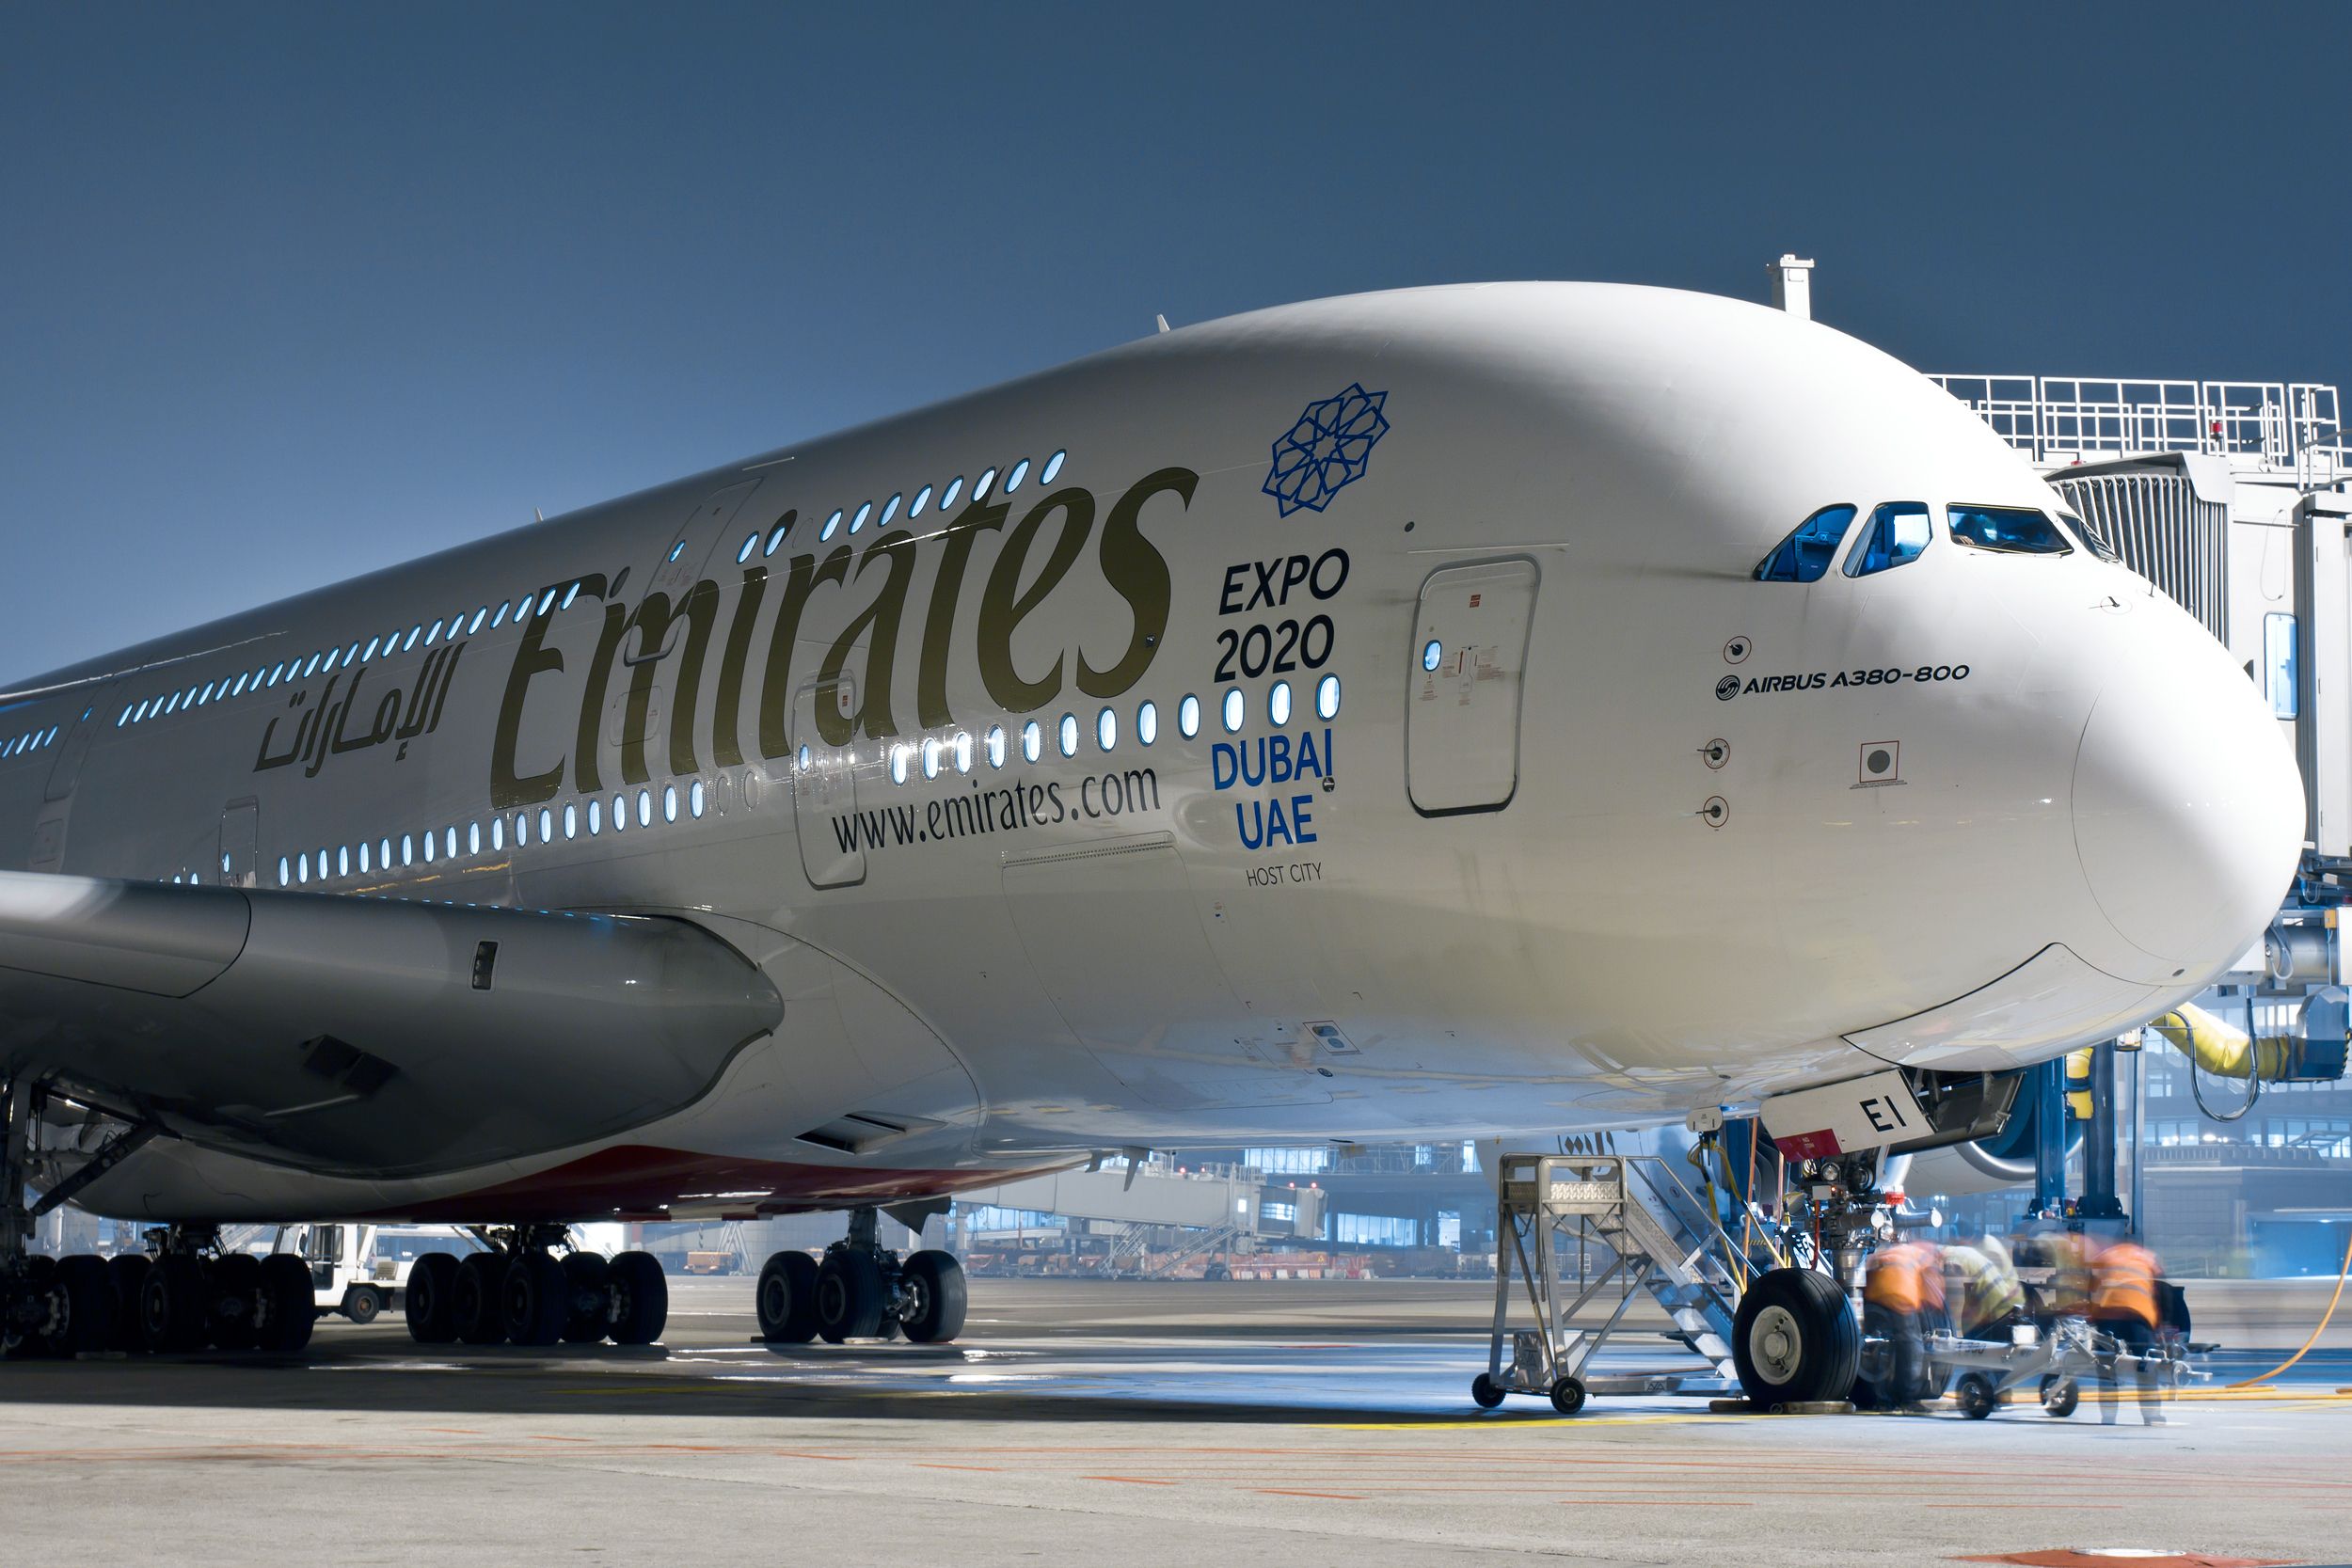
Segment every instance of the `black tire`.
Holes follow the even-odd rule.
[[[147,1349],[141,1330],[141,1291],[153,1260],[144,1253],[119,1254],[107,1259],[108,1276],[116,1298],[109,1349],[126,1352],[139,1352]]]
[[[1581,1381],[1573,1375],[1564,1375],[1553,1383],[1549,1391],[1549,1399],[1555,1410],[1562,1416],[1576,1416],[1583,1408],[1587,1399],[1587,1390]]]
[[[187,1254],[167,1254],[156,1259],[141,1284],[140,1319],[142,1340],[151,1353],[176,1354],[201,1347],[207,1334],[209,1295],[202,1260]]]
[[[666,1281],[659,1259],[643,1250],[618,1253],[611,1261],[607,1288],[611,1300],[611,1337],[616,1345],[647,1345],[660,1338],[666,1324],[667,1302]]]
[[[601,1254],[575,1250],[560,1259],[567,1289],[567,1312],[562,1338],[567,1343],[595,1343],[603,1339],[610,1326],[609,1262]]]
[[[317,1316],[313,1280],[309,1261],[295,1254],[276,1254],[259,1261],[256,1297],[259,1308],[253,1323],[255,1344],[263,1351],[278,1354],[294,1354],[306,1350],[311,1338]]]
[[[1504,1397],[1505,1392],[1488,1373],[1481,1372],[1474,1378],[1471,1386],[1471,1397],[1475,1404],[1482,1409],[1491,1410],[1499,1406]]]
[[[930,1344],[950,1342],[961,1333],[967,1316],[968,1295],[965,1274],[961,1264],[949,1252],[925,1249],[906,1259],[900,1270],[904,1305],[898,1323],[910,1342]]]
[[[755,1307],[762,1339],[771,1343],[807,1343],[818,1332],[816,1298],[818,1269],[816,1260],[803,1251],[791,1250],[771,1255],[761,1269],[755,1291]]]
[[[1895,1337],[1899,1331],[1892,1310],[1873,1302],[1865,1305],[1861,1332],[1864,1342],[1858,1346],[1857,1373],[1850,1398],[1858,1409],[1870,1410],[1894,1407],[1903,1402],[1895,1386]]]
[[[1955,1402],[1962,1414],[1971,1419],[1980,1420],[1988,1418],[1994,1410],[1996,1403],[1995,1390],[1991,1380],[1982,1372],[1969,1371],[1959,1378],[1954,1389]]]
[[[503,1274],[501,1297],[504,1338],[515,1344],[534,1347],[551,1346],[561,1341],[570,1316],[569,1291],[562,1263],[547,1253],[530,1249],[512,1259]]]
[[[829,1251],[818,1271],[817,1292],[818,1333],[828,1342],[837,1344],[851,1338],[871,1338],[880,1333],[883,1310],[883,1287],[879,1262],[871,1254],[856,1248],[837,1247]]]
[[[58,1261],[51,1289],[63,1309],[50,1335],[51,1348],[56,1354],[74,1355],[104,1352],[111,1344],[114,1333],[115,1294],[106,1261],[94,1255],[72,1255]]]
[[[451,1323],[458,1341],[484,1347],[502,1340],[505,1332],[502,1312],[502,1284],[507,1257],[501,1252],[482,1251],[468,1254],[459,1259],[456,1278],[451,1297]]]
[[[39,1298],[37,1321],[13,1330],[19,1337],[5,1341],[7,1356],[17,1359],[40,1357],[56,1354],[49,1334],[50,1323],[62,1321],[63,1304],[47,1299],[56,1282],[56,1259],[37,1254],[24,1257],[20,1278],[24,1291]],[[0,1323],[0,1331],[8,1331],[9,1324]]]
[[[413,1261],[405,1291],[405,1313],[412,1340],[421,1344],[447,1344],[454,1338],[453,1309],[458,1266],[458,1259],[445,1251],[424,1252]]]
[[[2072,1416],[2079,1406],[2081,1386],[2072,1377],[2044,1378],[2042,1400],[2045,1414],[2055,1418],[2064,1418]]]
[[[259,1318],[262,1312],[262,1260],[250,1255],[232,1253],[207,1261],[204,1274],[209,1290],[207,1337],[215,1347],[228,1352],[252,1349],[257,1341]]]
[[[363,1325],[372,1323],[383,1309],[383,1299],[374,1288],[368,1286],[354,1286],[347,1290],[342,1308],[343,1314],[352,1323]]]
[[[1791,1403],[1846,1400],[1851,1394],[1857,1375],[1860,1333],[1843,1292],[1830,1276],[1804,1269],[1779,1268],[1757,1275],[1740,1299],[1736,1315],[1732,1349],[1741,1386],[1754,1404],[1769,1409]]]

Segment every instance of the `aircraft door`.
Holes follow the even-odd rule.
[[[653,591],[664,592],[672,605],[702,577],[707,562],[717,555],[723,544],[740,546],[731,528],[747,499],[761,482],[755,479],[727,486],[706,498],[681,523],[674,538],[662,546],[660,555],[650,563],[631,598],[639,603]],[[752,525],[747,519],[742,526],[748,531]]]
[[[1411,652],[1406,721],[1408,795],[1415,809],[1426,816],[1502,810],[1516,794],[1525,664],[1538,577],[1534,562],[1517,559],[1442,568],[1426,578],[1421,591]]]
[[[828,747],[815,730],[817,703],[827,702],[846,720],[857,711],[855,677],[845,672],[830,683],[807,682],[796,690],[789,739],[793,750],[789,760],[796,834],[805,875],[813,887],[825,888],[860,884],[866,874],[865,851],[853,835],[858,825],[855,749],[838,750]]]
[[[258,800],[246,799],[233,801],[225,808],[220,820],[217,858],[214,866],[207,869],[204,879],[225,886],[249,888],[257,886]]]

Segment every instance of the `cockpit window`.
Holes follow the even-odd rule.
[[[1930,511],[1924,503],[1910,501],[1885,502],[1875,508],[1864,538],[1846,562],[1845,571],[1851,577],[1868,575],[1910,563],[1922,554],[1931,541]]]
[[[1823,508],[1799,525],[1757,567],[1753,576],[1759,581],[1815,582],[1826,573],[1857,512],[1855,506],[1840,504]]]
[[[1947,507],[1948,529],[1956,543],[1979,548],[2013,553],[2044,554],[2070,554],[2073,547],[2053,521],[2040,511],[2019,508],[1954,505]]]
[[[2059,513],[2060,521],[2100,560],[2121,564],[2121,556],[2093,525],[2074,513]]]

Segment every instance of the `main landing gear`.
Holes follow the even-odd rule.
[[[148,1233],[149,1252],[114,1256],[76,1255],[59,1259],[25,1256],[0,1266],[0,1338],[12,1356],[72,1356],[105,1353],[168,1354],[214,1349],[294,1354],[308,1348],[315,1318],[310,1274],[300,1259],[221,1252],[212,1227],[176,1226]]]
[[[12,1356],[70,1356],[115,1352],[178,1352],[207,1347],[293,1354],[310,1341],[314,1315],[310,1274],[301,1259],[225,1253],[213,1227],[178,1225],[147,1233],[148,1253],[103,1258],[87,1253],[55,1259],[28,1250],[34,1220],[74,1196],[154,1134],[152,1128],[135,1127],[110,1139],[74,1176],[51,1186],[35,1204],[24,1199],[35,1164],[34,1132],[44,1109],[41,1086],[21,1075],[0,1085],[0,1352]]]
[[[914,1343],[943,1343],[957,1338],[965,1323],[967,1295],[964,1272],[953,1255],[938,1250],[916,1251],[903,1259],[878,1244],[876,1209],[867,1206],[851,1211],[850,1235],[828,1247],[821,1262],[798,1250],[772,1255],[760,1271],[755,1306],[762,1338],[771,1343],[804,1343],[818,1337],[830,1342],[900,1336]]]
[[[428,1253],[415,1259],[405,1290],[406,1320],[412,1338],[421,1344],[589,1344],[607,1338],[620,1345],[652,1344],[667,1324],[667,1287],[661,1265],[650,1253],[630,1250],[611,1258],[578,1250],[556,1251],[569,1244],[566,1227],[540,1224],[477,1229],[486,1250],[459,1257],[444,1252]]]

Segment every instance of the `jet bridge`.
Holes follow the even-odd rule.
[[[959,1195],[959,1211],[988,1207],[1058,1216],[1080,1224],[1107,1243],[1108,1262],[1116,1272],[1165,1276],[1201,1258],[1229,1248],[1318,1240],[1324,1231],[1326,1195],[1320,1188],[1278,1182],[1253,1166],[1232,1164],[1180,1166],[1169,1161],[1123,1159]],[[1168,1244],[1155,1250],[1147,1243],[1173,1232]]]

